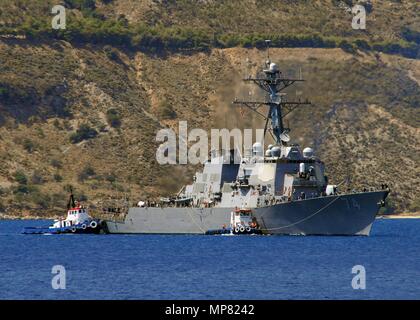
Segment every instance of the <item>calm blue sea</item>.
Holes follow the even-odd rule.
[[[21,235],[20,231],[25,226],[49,225],[49,221],[0,221],[0,299],[420,299],[420,219],[409,219],[393,220],[382,219],[375,222],[372,235],[368,237],[313,237],[291,236],[210,236],[116,235]],[[66,290],[54,290],[50,284],[54,276],[51,272],[54,265],[63,265],[66,270]],[[366,290],[353,290],[351,283],[354,276],[351,272],[354,265],[363,265],[366,271]]]

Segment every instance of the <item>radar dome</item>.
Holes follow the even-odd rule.
[[[279,70],[277,64],[273,63],[270,63],[269,70],[272,72],[277,72]]]
[[[272,153],[270,149],[269,149],[265,151],[265,156],[267,157],[271,157],[272,155]]]
[[[269,145],[268,146],[268,150],[271,150],[273,147],[273,145],[271,144]]]
[[[309,147],[305,147],[307,148],[304,148],[303,152],[303,156],[306,158],[312,157],[314,152],[315,151],[311,148]]]
[[[273,157],[279,157],[281,153],[281,148],[279,146],[275,146],[270,150]]]
[[[259,142],[255,142],[252,147],[253,155],[260,156],[264,155],[263,154],[263,148],[261,143]]]

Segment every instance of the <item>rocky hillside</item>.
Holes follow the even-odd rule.
[[[86,199],[91,206],[100,207],[101,200],[129,196],[132,202],[139,198],[177,191],[184,183],[189,182],[196,168],[192,166],[160,166],[155,159],[157,130],[166,127],[177,128],[178,120],[187,120],[190,128],[245,128],[262,125],[259,120],[231,105],[232,98],[256,93],[240,81],[242,77],[257,70],[265,58],[265,50],[241,45],[224,47],[212,45],[188,50],[162,48],[151,43],[138,47],[122,43],[118,44],[68,38],[57,35],[38,34],[30,36],[18,27],[27,24],[29,17],[48,18],[48,1],[20,1],[1,3],[0,24],[4,26],[0,49],[0,212],[10,214],[43,215],[63,210],[69,184],[74,187],[79,198]],[[420,111],[420,60],[411,58],[404,54],[387,54],[372,48],[363,51],[355,45],[351,48],[274,48],[270,50],[271,57],[286,74],[296,75],[299,69],[306,81],[288,93],[310,98],[313,104],[299,109],[289,116],[293,140],[305,146],[313,146],[326,163],[332,182],[338,183],[347,178],[357,187],[388,182],[393,190],[387,211],[419,210]],[[409,27],[411,37],[416,34],[415,1],[373,1],[374,23],[384,27],[359,34],[340,26],[342,13],[334,1],[285,1],[279,8],[266,1],[248,1],[248,6],[233,5],[229,2],[203,1],[201,6],[195,6],[189,1],[95,1],[89,8],[89,1],[65,1],[75,16],[112,21],[125,18],[128,26],[139,27],[140,21],[156,31],[174,28],[198,28],[205,34],[223,33],[244,37],[243,30],[255,30],[256,34],[274,33],[268,21],[288,21],[286,31],[302,34],[308,30],[330,37],[341,37],[350,41],[359,38],[373,44],[385,41],[415,44],[402,26]],[[333,17],[329,23],[310,18],[309,12]],[[273,10],[252,14],[258,8],[267,6]],[[399,4],[402,11],[391,9]],[[320,12],[321,5],[327,12]],[[156,39],[164,34],[156,33]],[[21,32],[24,37],[15,36]]]
[[[248,47],[264,47],[264,39],[271,39],[274,47],[309,47],[332,48],[339,47],[349,51],[357,49],[380,51],[415,58],[419,56],[420,24],[418,17],[419,7],[418,1],[408,0],[288,0],[279,1],[259,0],[224,1],[204,0],[65,0],[58,1],[52,0],[5,0],[1,2],[0,19],[0,34],[7,37],[16,37],[49,41],[60,39],[76,43],[95,43],[124,46],[126,48],[151,52],[164,51],[206,50],[213,48]],[[56,31],[51,28],[51,8],[59,3],[66,6],[66,29]],[[366,30],[354,30],[351,25],[353,17],[351,8],[357,4],[363,4],[366,14]]]

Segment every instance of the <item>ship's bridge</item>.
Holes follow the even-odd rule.
[[[235,184],[228,184],[223,187],[223,192],[224,204],[232,202],[229,198],[230,193],[233,193],[234,197],[242,199],[242,203],[246,203],[250,205],[253,203],[258,203],[258,196],[267,197],[285,196],[294,199],[304,196],[312,197],[318,196],[325,187],[326,183],[324,175],[324,165],[319,159],[313,156],[313,149],[305,148],[303,154],[298,145],[291,145],[289,146],[269,146],[270,152],[266,152],[264,156],[254,150],[253,157],[243,159],[238,171],[238,176]]]

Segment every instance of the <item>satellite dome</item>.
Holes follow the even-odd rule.
[[[272,153],[270,149],[267,149],[265,152],[265,156],[267,157],[271,157],[272,155]]]
[[[273,63],[270,63],[269,69],[271,72],[275,72],[279,71],[277,64]]]
[[[275,146],[270,150],[273,157],[279,157],[281,153],[281,148],[279,146]]]
[[[271,144],[269,145],[268,146],[268,150],[271,150],[273,147],[273,145]]]
[[[304,148],[303,152],[303,156],[306,158],[312,157],[314,152],[315,151],[311,148],[309,147],[305,147],[307,148]]]

